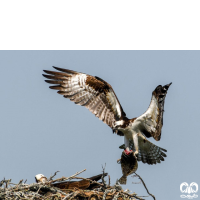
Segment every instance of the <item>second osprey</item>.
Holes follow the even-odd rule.
[[[159,141],[161,137],[161,131],[163,124],[164,101],[169,87],[171,83],[164,86],[159,85],[153,92],[149,107],[145,113],[136,118],[128,119],[120,104],[116,95],[110,84],[98,77],[66,69],[55,67],[54,68],[62,72],[44,70],[45,74],[42,75],[51,80],[44,80],[48,83],[57,85],[51,86],[49,87],[52,89],[58,90],[58,93],[69,99],[79,105],[84,106],[90,110],[97,117],[112,128],[113,132],[121,136],[124,136],[124,153],[129,154],[133,149],[138,161],[142,161],[143,163],[154,164],[159,163],[164,160],[166,150],[155,145],[145,138],[153,137],[155,140]]]

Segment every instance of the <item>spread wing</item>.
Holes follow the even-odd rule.
[[[172,83],[171,83],[164,86],[158,85],[154,91],[153,90],[151,101],[149,107],[145,113],[139,117],[138,118],[137,117],[135,122],[139,122],[138,124],[140,128],[140,130],[144,133],[146,137],[152,137],[157,141],[159,141],[161,137],[161,130],[163,125],[163,121],[164,105],[166,95],[169,87]]]
[[[142,135],[144,134],[139,133],[138,136],[138,148],[139,146],[137,157],[137,161],[141,161],[144,163],[150,164],[150,165],[159,163],[162,161],[164,161],[164,157],[166,157],[166,154],[163,152],[167,152],[167,150],[157,146],[152,143],[145,138],[146,137]],[[135,148],[133,142],[133,140],[129,140],[130,148],[135,152],[136,149]],[[125,145],[124,144],[119,147],[121,149],[125,149]]]
[[[113,129],[115,121],[120,120],[118,119],[123,119],[126,115],[121,106],[114,91],[111,86],[111,85],[106,82],[98,77],[96,77],[82,73],[77,72],[71,70],[54,67],[57,70],[62,72],[59,72],[44,70],[45,74],[43,76],[51,80],[45,80],[46,82],[54,85],[49,87],[52,89],[58,90],[58,94],[60,94],[74,102],[74,103],[79,105],[84,106],[90,110],[97,117]],[[123,135],[123,132],[118,132],[117,135]]]
[[[52,183],[51,186],[56,187],[60,189],[72,189],[76,188],[81,189],[88,189],[86,190],[96,188],[97,185],[98,187],[98,182],[96,181],[99,181],[102,177],[103,175],[106,176],[109,174],[105,173],[104,174],[100,174],[86,179],[85,180],[77,181],[67,181],[55,183]]]
[[[139,134],[138,137],[138,141],[139,151],[137,156],[137,160],[140,161],[144,162],[142,163],[147,163],[153,165],[151,164],[161,163],[159,162],[164,161],[164,158],[162,158],[167,156],[165,155],[167,154],[163,153],[168,151],[164,149],[155,145],[149,141],[141,134]],[[133,148],[134,150],[134,145]]]

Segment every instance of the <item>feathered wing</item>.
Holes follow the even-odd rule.
[[[88,180],[74,181],[67,181],[55,183],[52,183],[51,186],[56,187],[60,189],[72,189],[76,188],[81,189],[93,189],[97,187],[98,187],[98,183],[95,183],[97,182],[101,179],[103,175],[106,176],[109,174],[105,173],[104,174],[100,174],[89,178],[86,179]],[[93,180],[94,182],[92,182]]]
[[[49,87],[52,89],[58,90],[58,94],[60,94],[69,99],[75,103],[79,105],[84,106],[89,109],[92,113],[109,126],[113,129],[115,121],[122,119],[126,116],[116,96],[114,91],[111,86],[106,82],[98,77],[96,77],[82,73],[77,72],[71,70],[54,67],[57,70],[62,72],[58,72],[45,70],[43,71],[47,74],[43,74],[43,76],[51,80],[44,80],[48,83],[55,85]],[[123,135],[123,132],[118,132],[117,135]]]
[[[139,148],[137,156],[137,161],[141,161],[144,163],[150,164],[150,165],[159,163],[162,161],[164,161],[164,157],[168,157],[167,156],[164,152],[167,152],[167,150],[157,146],[152,143],[145,138],[146,137],[142,135],[144,134],[138,133],[138,146]],[[130,148],[131,149],[135,152],[136,150],[134,146],[133,140],[129,140]],[[124,144],[119,147],[121,149],[125,149],[125,145]]]
[[[138,135],[138,139],[139,153],[138,151],[137,160],[139,161],[143,161],[141,162],[153,165],[151,164],[161,163],[159,162],[164,161],[164,157],[166,157],[166,154],[163,152],[167,152],[167,150],[162,148],[155,145],[149,141],[140,133]],[[134,144],[133,146],[133,150],[135,150],[134,148]]]
[[[171,83],[164,86],[158,85],[154,91],[153,90],[151,101],[149,107],[146,112],[142,115],[136,119],[135,123],[136,122],[141,122],[139,123],[138,123],[141,131],[145,134],[146,137],[151,137],[151,136],[157,141],[159,141],[161,137],[161,130],[163,125],[163,121],[164,105],[166,95],[169,87],[172,83]]]

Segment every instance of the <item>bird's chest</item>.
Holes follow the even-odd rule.
[[[131,138],[135,135],[139,133],[141,131],[139,131],[137,123],[133,123],[131,124],[125,128],[123,132],[126,136],[126,137]]]
[[[131,137],[132,139],[134,135],[137,134],[136,130],[134,129],[130,126],[126,128],[123,130],[123,132],[127,138],[131,139]]]

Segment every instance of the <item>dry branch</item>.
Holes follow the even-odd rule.
[[[73,175],[69,177],[62,177],[62,178],[50,181],[49,182],[49,183],[53,183],[59,181],[64,181],[73,179],[74,177],[80,174],[85,171],[87,170],[85,169],[81,171],[76,173],[76,174]]]
[[[134,174],[140,179],[148,194],[153,197],[154,200],[156,200],[155,196],[149,192],[145,183],[141,177],[136,173]]]
[[[64,177],[53,180],[58,171],[54,173],[54,175],[49,177],[46,182],[35,183],[29,184],[23,183],[23,180],[20,180],[18,184],[11,183],[11,179],[7,180],[3,179],[0,183],[0,200],[8,199],[25,200],[31,199],[34,200],[43,200],[41,199],[50,200],[108,200],[132,200],[136,199],[141,200],[145,200],[140,196],[135,193],[131,194],[122,190],[121,186],[116,182],[115,186],[110,186],[110,184],[106,184],[104,177],[108,175],[105,172],[103,167],[103,174],[98,175],[94,178],[101,176],[102,182],[98,182],[98,179],[92,180],[88,178],[76,177],[87,169],[85,169],[69,177]],[[95,187],[91,189],[81,189],[76,187],[68,189],[64,188],[58,187],[59,184],[67,184],[84,181],[84,180],[91,184],[88,185],[93,185],[94,183]],[[74,181],[76,182],[68,181],[72,179],[77,179],[82,181]],[[110,177],[109,180],[110,183]]]

